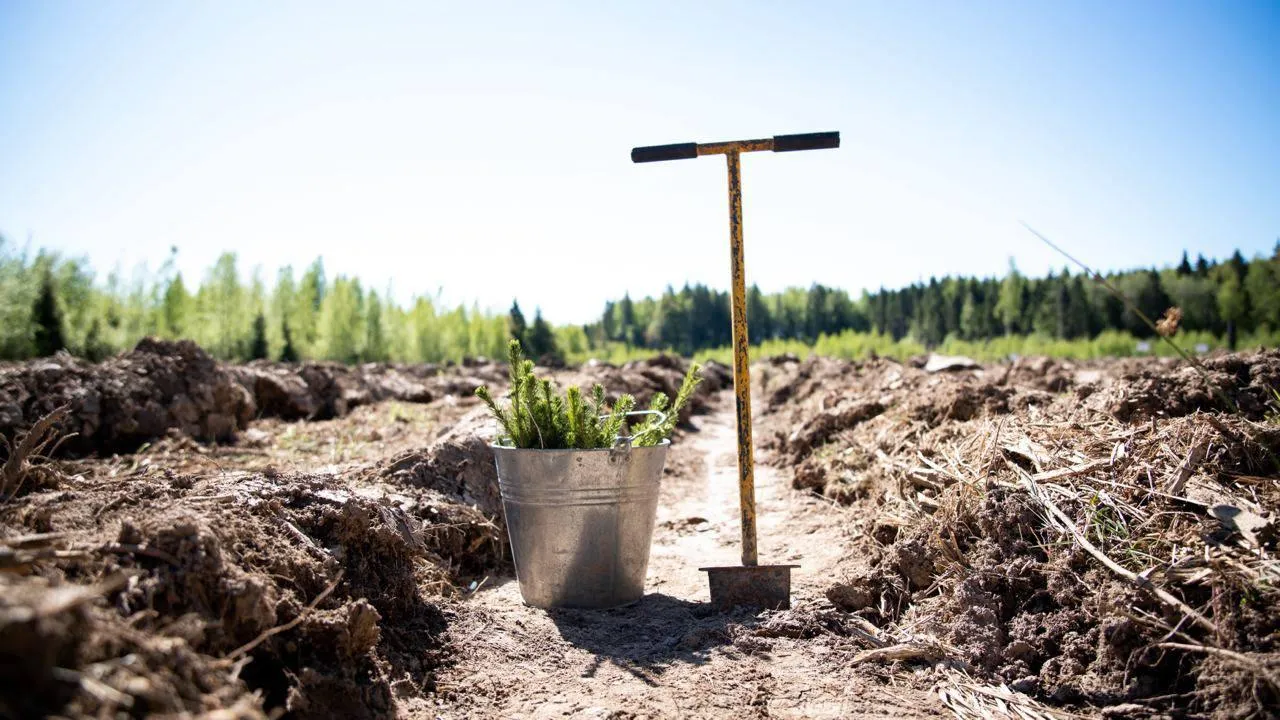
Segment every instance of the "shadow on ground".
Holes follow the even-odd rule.
[[[687,601],[660,593],[646,595],[636,604],[609,610],[586,610],[556,609],[547,611],[564,641],[593,654],[594,660],[582,676],[593,677],[601,665],[607,662],[625,670],[650,685],[670,666],[677,663],[704,664],[716,648],[733,644],[736,638],[758,623],[756,616],[748,611],[722,612],[705,603]]]

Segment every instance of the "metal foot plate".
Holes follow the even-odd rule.
[[[741,606],[765,609],[786,609],[790,607],[790,571],[800,565],[761,565],[749,566],[705,567],[699,569],[708,573],[711,601],[714,606],[724,609]]]

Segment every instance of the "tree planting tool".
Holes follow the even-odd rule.
[[[686,159],[707,155],[725,155],[728,169],[732,290],[732,337],[734,349],[734,384],[736,400],[738,466],[742,543],[742,566],[699,568],[708,573],[711,601],[718,607],[747,606],[766,608],[786,608],[790,606],[790,570],[800,565],[758,565],[750,401],[749,346],[747,326],[743,239],[740,158],[741,153],[761,151],[783,152],[835,148],[840,147],[838,131],[777,136],[761,139],[706,143],[693,142],[632,148],[631,159],[636,163]]]

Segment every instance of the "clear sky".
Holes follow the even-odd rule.
[[[269,277],[284,263],[300,268],[322,254],[329,272],[354,275],[403,299],[420,292],[505,310],[513,295],[557,322],[586,322],[612,297],[652,294],[687,281],[728,287],[726,180],[721,157],[633,166],[627,154],[636,145],[839,130],[844,144],[837,150],[743,157],[747,276],[767,291],[816,282],[852,289],[898,286],[936,274],[1001,274],[1012,257],[1029,274],[1063,264],[1019,225],[1021,219],[1104,269],[1173,263],[1183,248],[1213,256],[1269,252],[1280,233],[1280,1],[828,2],[441,3],[198,1],[0,2],[0,230],[12,240],[89,257],[98,270],[161,264],[174,244],[184,274],[198,277],[227,249]]]

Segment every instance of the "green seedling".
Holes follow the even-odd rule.
[[[563,396],[556,392],[549,380],[537,378],[533,372],[534,363],[526,358],[518,340],[511,340],[508,351],[510,374],[509,402],[505,408],[498,405],[487,386],[477,387],[476,394],[485,403],[501,429],[497,444],[522,449],[593,449],[613,447],[624,433],[627,414],[635,409],[636,399],[628,394],[621,395],[612,407],[606,407],[605,388],[595,383],[588,398],[577,385],[569,387]],[[694,363],[685,376],[673,404],[663,392],[655,394],[648,409],[666,415],[651,414],[635,425],[630,437],[632,446],[655,446],[667,439],[674,429],[680,412],[686,405],[702,378],[700,365]]]

